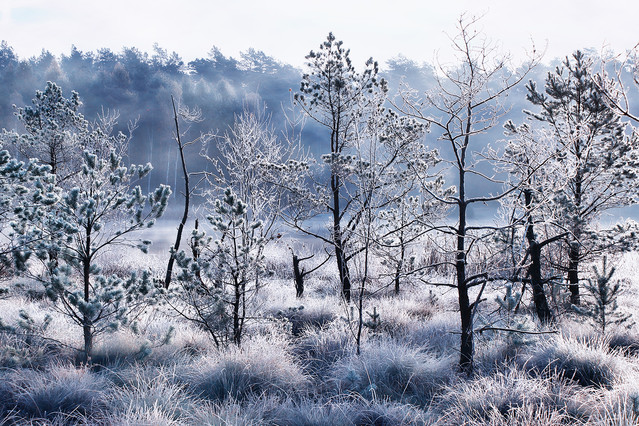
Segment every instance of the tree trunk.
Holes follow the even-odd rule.
[[[86,243],[86,252],[82,258],[83,270],[83,282],[84,300],[88,306],[90,298],[90,272],[91,260],[90,256],[91,242],[91,238],[89,233],[90,229],[87,229]],[[84,348],[84,352],[83,361],[88,364],[91,360],[92,349],[93,345],[93,327],[92,318],[87,313],[83,313],[83,326]]]
[[[340,279],[342,286],[342,294],[346,302],[349,303],[351,299],[351,287],[350,276],[347,262],[345,256],[344,252],[341,246],[341,240],[335,247],[335,251]]]
[[[335,249],[336,260],[342,289],[342,294],[346,302],[349,303],[351,299],[351,287],[350,278],[347,261],[344,251],[343,243],[344,244],[341,226],[342,213],[340,203],[340,191],[341,187],[340,176],[336,173],[334,164],[331,164],[331,170],[330,183],[332,199],[333,231],[333,241]],[[331,131],[331,152],[332,160],[341,153],[342,148],[339,140],[342,129],[341,124],[341,111],[336,111],[333,116],[334,124]]]
[[[578,241],[573,241],[570,243],[568,277],[570,296],[570,303],[576,306],[580,305],[579,279],[578,272],[579,265],[580,259],[580,250]]]
[[[181,141],[178,119],[175,103],[173,97],[171,97],[172,101],[176,131],[176,139],[178,144],[185,185],[185,199],[183,215],[180,224],[178,225],[176,239],[171,252],[168,263],[165,277],[164,286],[167,290],[170,284],[172,276],[172,271],[175,260],[175,256],[179,248],[184,227],[188,218],[190,197],[189,179],[189,175],[187,171],[184,154],[184,148]]]
[[[297,255],[293,254],[293,269],[295,282],[296,296],[297,298],[301,298],[303,296],[304,288],[304,282],[303,273],[300,269],[300,261]]]
[[[351,286],[349,270],[343,246],[343,239],[341,227],[341,219],[340,196],[339,192],[340,186],[339,176],[332,174],[331,179],[331,188],[333,200],[333,205],[332,209],[333,217],[333,239],[337,264],[342,291],[342,294],[346,302],[349,303],[351,299]]]
[[[234,277],[234,300],[232,305],[233,309],[233,341],[238,347],[241,342],[240,312],[241,296],[241,288],[239,280],[237,277]]]
[[[466,257],[465,244],[466,222],[466,210],[467,206],[464,202],[460,202],[459,207],[459,227],[457,231],[457,250],[455,263],[457,283],[459,308],[460,308],[461,330],[460,357],[459,366],[462,372],[471,375],[473,368],[473,358],[474,350],[473,335],[472,312],[472,307],[469,300],[468,287],[466,281]]]
[[[533,222],[528,212],[526,236],[529,247],[529,253],[531,257],[531,264],[528,271],[531,281],[531,285],[533,292],[533,298],[537,315],[542,324],[550,324],[553,320],[553,316],[550,310],[544,290],[542,281],[541,270],[541,250],[542,246],[536,241]],[[530,190],[524,191],[526,207],[529,213],[532,204],[532,194]]]
[[[405,251],[405,247],[404,243],[403,238],[400,238],[400,257],[395,273],[394,282],[395,286],[394,290],[396,295],[399,295],[400,291],[400,279],[402,270],[404,265]]]

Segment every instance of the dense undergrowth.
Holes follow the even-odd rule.
[[[17,324],[23,309],[34,319],[32,335],[0,333],[0,424],[212,425],[399,425],[403,424],[476,425],[587,424],[620,425],[639,424],[639,337],[631,330],[617,329],[604,337],[571,313],[564,313],[555,333],[518,336],[502,331],[487,331],[477,336],[475,374],[470,378],[457,372],[459,327],[453,294],[423,286],[406,286],[398,296],[384,290],[366,295],[365,308],[380,313],[379,325],[365,329],[360,355],[356,351],[348,308],[340,301],[337,280],[328,268],[309,277],[306,296],[297,300],[285,257],[270,260],[279,272],[259,291],[243,345],[217,348],[205,333],[180,319],[161,306],[152,306],[135,327],[104,335],[96,345],[91,366],[80,364],[75,348],[82,339],[77,330],[51,309],[50,302],[25,288],[0,301],[0,315],[5,324]],[[482,309],[484,322],[501,320],[496,303],[490,301],[504,292],[497,282]],[[527,311],[526,301],[517,316],[528,323],[526,330],[535,333],[549,331],[535,324],[533,313]],[[619,269],[633,280],[635,254],[628,254]],[[634,281],[621,306],[632,311],[636,289]],[[47,328],[38,329],[48,313],[52,318]]]

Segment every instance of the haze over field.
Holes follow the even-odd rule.
[[[193,135],[203,131],[225,131],[244,105],[264,102],[276,128],[284,126],[283,108],[290,107],[290,92],[298,89],[305,57],[332,30],[350,49],[357,69],[371,56],[379,62],[393,92],[402,80],[421,91],[431,88],[438,61],[445,64],[455,60],[448,46],[460,13],[484,15],[478,29],[512,57],[513,68],[525,61],[533,46],[546,54],[530,78],[540,82],[559,60],[577,49],[621,52],[634,46],[632,27],[633,5],[607,3],[605,8],[596,2],[580,2],[579,7],[568,3],[540,2],[533,9],[516,7],[507,2],[457,2],[453,5],[442,5],[376,2],[326,2],[312,7],[286,1],[241,3],[188,1],[179,5],[169,2],[55,2],[6,0],[0,10],[0,40],[5,40],[0,107],[1,126],[9,129],[17,125],[11,105],[28,105],[36,90],[42,90],[47,80],[56,81],[68,95],[72,89],[80,93],[84,114],[92,120],[103,108],[120,111],[120,129],[129,120],[140,118],[130,149],[132,162],[152,162],[155,168],[147,180],[147,188],[162,182],[177,188],[181,181],[172,135],[170,95],[176,96],[189,106],[202,108],[204,121],[193,127]],[[513,121],[524,120],[521,110],[526,107],[524,87],[519,87],[508,97]],[[311,122],[306,127],[303,142],[318,155],[324,134]],[[187,153],[194,170],[207,167],[199,158],[198,147]],[[485,145],[503,138],[500,127],[483,136]],[[635,216],[634,209],[619,212],[606,220],[614,222],[616,215]],[[427,136],[426,144],[439,147],[435,137]],[[7,63],[19,60],[24,64],[7,69]],[[492,214],[492,210],[479,215],[484,221]]]

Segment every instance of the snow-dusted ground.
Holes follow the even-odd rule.
[[[151,306],[134,331],[127,329],[101,336],[96,345],[92,369],[78,364],[73,347],[81,347],[81,328],[53,310],[49,301],[21,293],[0,301],[0,317],[5,325],[17,325],[21,309],[29,313],[37,333],[47,314],[54,318],[40,337],[0,333],[0,424],[112,424],[125,425],[232,424],[321,425],[376,424],[491,424],[495,425],[570,424],[637,424],[639,417],[639,335],[636,328],[618,329],[603,337],[582,318],[565,312],[555,334],[525,335],[490,331],[476,336],[475,373],[471,378],[457,373],[458,315],[455,309],[455,292],[418,285],[406,285],[398,297],[388,289],[366,295],[364,311],[379,313],[379,326],[365,329],[360,356],[355,353],[351,308],[340,301],[335,268],[330,264],[307,277],[305,297],[295,298],[287,244],[278,244],[267,251],[268,265],[275,272],[253,301],[244,344],[217,349],[207,334],[186,322],[165,306]],[[528,331],[544,331],[534,320],[527,296],[519,314],[509,318],[497,309],[496,297],[504,295],[503,286],[490,287],[478,321],[526,325]],[[639,253],[628,253],[615,262],[618,278],[626,280],[626,291],[620,299],[621,308],[633,313],[639,308]],[[142,266],[161,271],[166,260],[163,256],[111,253],[101,259],[107,268],[129,270]],[[431,282],[451,281],[451,277],[432,276]],[[173,336],[168,343],[162,341],[171,328]]]

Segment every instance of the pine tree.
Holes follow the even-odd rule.
[[[50,167],[31,161],[25,162],[19,161],[12,157],[7,150],[1,150],[0,155],[0,228],[2,235],[2,243],[0,247],[0,277],[12,276],[14,272],[24,270],[29,256],[29,250],[38,240],[38,235],[27,226],[28,222],[41,216],[53,205],[58,201],[58,196],[55,186],[55,177],[49,173]]]
[[[608,269],[607,259],[604,255],[602,262],[602,268],[600,272],[596,266],[593,266],[594,278],[589,278],[585,287],[594,299],[594,303],[587,308],[575,307],[578,312],[589,317],[592,321],[600,330],[603,335],[613,325],[630,324],[631,314],[620,312],[617,300],[618,296],[623,292],[621,280],[612,281],[615,271],[614,267]]]
[[[60,202],[40,217],[28,221],[27,225],[39,234],[38,242],[32,252],[47,266],[45,276],[36,276],[45,287],[47,296],[56,303],[55,307],[83,329],[84,343],[82,353],[85,361],[90,362],[95,336],[127,322],[133,309],[144,303],[144,296],[154,289],[149,275],[132,273],[130,277],[106,276],[100,271],[99,254],[114,246],[137,247],[146,253],[150,242],[134,236],[135,232],[151,227],[165,211],[171,191],[168,187],[162,185],[146,196],[135,183],[146,176],[152,168],[150,164],[125,166],[122,158],[112,150],[108,156],[99,156],[89,151],[84,151],[81,172],[74,177],[74,187],[60,191]],[[54,266],[49,255],[52,251],[58,254]],[[101,133],[93,133],[94,138],[103,137]]]
[[[326,186],[326,200],[321,203],[323,208],[328,210],[332,218],[332,230],[330,239],[324,239],[333,246],[343,297],[348,302],[351,298],[351,277],[348,263],[350,231],[346,223],[348,216],[353,217],[349,212],[350,198],[346,188],[349,171],[349,163],[358,158],[352,156],[356,137],[368,113],[366,109],[375,108],[386,92],[386,85],[384,80],[378,77],[378,64],[371,59],[367,60],[364,72],[358,73],[350,60],[350,50],[345,49],[341,41],[336,41],[334,34],[330,33],[325,42],[321,43],[319,51],[312,51],[306,56],[309,72],[303,75],[299,93],[295,94],[295,101],[311,118],[329,131],[330,137],[327,153],[321,158],[329,170],[329,182]]]
[[[58,186],[65,184],[68,179],[78,172],[85,141],[83,137],[88,131],[89,123],[79,111],[81,104],[77,91],[72,93],[70,98],[64,98],[61,87],[49,80],[44,91],[37,91],[31,106],[16,108],[16,116],[27,132],[20,135],[13,133],[10,142],[6,140],[9,134],[5,134],[5,144],[9,143],[26,158],[37,158],[41,163],[49,166]]]
[[[257,278],[265,272],[263,249],[267,241],[261,235],[262,222],[247,220],[250,216],[247,205],[228,187],[223,196],[215,201],[214,211],[207,217],[211,230],[211,237],[200,231],[194,231],[192,241],[193,252],[197,253],[197,257],[189,257],[183,251],[177,254],[176,261],[181,270],[176,280],[180,286],[174,290],[174,294],[182,303],[174,303],[170,298],[166,301],[182,316],[207,330],[217,345],[230,341],[237,345],[241,344],[250,301],[257,288]]]
[[[547,76],[543,93],[537,90],[536,84],[532,81],[527,85],[528,92],[527,99],[541,109],[537,112],[526,112],[553,135],[556,148],[555,159],[564,171],[565,184],[553,193],[552,206],[569,230],[569,235],[566,239],[568,259],[567,271],[572,304],[580,305],[579,284],[579,264],[598,249],[593,226],[604,211],[634,203],[637,184],[637,172],[639,165],[639,142],[635,136],[629,137],[625,135],[625,125],[621,120],[621,116],[609,106],[603,92],[593,79],[593,59],[577,51]]]

